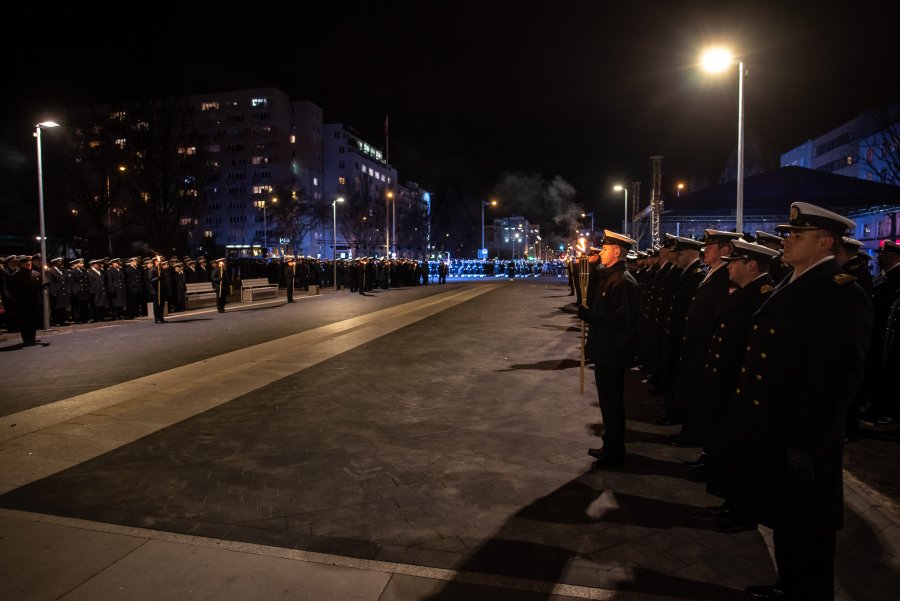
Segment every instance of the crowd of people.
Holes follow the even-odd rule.
[[[773,529],[779,582],[746,589],[753,599],[832,600],[834,595],[833,564],[836,532],[843,523],[842,457],[845,443],[859,435],[859,421],[887,425],[897,422],[900,391],[894,384],[892,371],[900,364],[900,246],[889,240],[876,250],[879,273],[874,280],[869,276],[860,242],[845,236],[856,224],[844,216],[807,203],[792,203],[789,222],[777,228],[784,236],[759,231],[754,235],[708,229],[702,241],[668,234],[663,245],[638,252],[633,239],[607,230],[602,241],[569,263],[570,294],[576,296],[580,317],[589,324],[586,353],[593,365],[605,431],[601,447],[587,450],[600,470],[625,462],[624,371],[639,368],[659,403],[658,424],[679,427],[669,442],[675,446],[700,448],[700,456],[684,466],[707,483],[707,491],[722,498],[717,531],[740,532],[765,524]],[[900,440],[900,429],[881,432],[884,437]]]

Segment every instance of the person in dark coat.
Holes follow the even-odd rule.
[[[197,271],[197,282],[205,282],[210,281],[209,276],[209,272],[207,266],[206,260],[204,256],[200,256],[197,260],[196,273]]]
[[[87,315],[90,309],[90,290],[89,279],[85,269],[83,259],[70,260],[70,268],[67,272],[66,275],[73,322],[77,324],[87,323],[88,319]]]
[[[124,273],[121,268],[121,258],[112,258],[109,267],[104,273],[106,286],[110,309],[110,315],[115,320],[124,318],[125,309],[127,302],[127,293]]]
[[[843,237],[841,245],[836,254],[836,260],[844,272],[854,276],[857,282],[867,294],[871,295],[872,291],[873,281],[867,262],[860,257],[860,252],[862,248],[862,242],[848,237]]]
[[[774,290],[774,283],[768,273],[770,262],[781,255],[779,251],[741,240],[733,240],[731,244],[731,252],[722,259],[726,261],[730,283],[738,288],[728,296],[725,307],[713,328],[703,370],[696,389],[701,399],[705,420],[704,430],[709,433],[704,449],[707,454],[705,465],[708,492],[724,499],[723,510],[719,515],[717,531],[731,533],[757,529],[757,525],[750,514],[742,510],[731,494],[730,473],[722,469],[722,451],[725,441],[720,439],[722,424],[739,377],[752,316]]]
[[[703,446],[708,443],[704,427],[706,411],[697,392],[697,382],[701,378],[712,331],[728,300],[732,287],[724,259],[731,250],[730,242],[740,238],[743,234],[712,229],[706,229],[704,233],[703,261],[709,269],[692,296],[685,318],[676,384],[676,407],[682,416],[683,424],[678,437],[685,446]],[[704,454],[695,461],[687,463],[689,468],[702,470],[704,463]]]
[[[284,281],[288,303],[294,303],[293,295],[295,287],[296,271],[296,263],[293,257],[289,257],[285,263],[284,272]]]
[[[753,510],[755,519],[773,529],[774,553],[779,579],[774,586],[751,586],[746,591],[755,599],[831,600],[834,596],[834,559],[836,531],[842,527],[843,508],[842,462],[846,411],[860,385],[872,327],[872,304],[853,276],[843,273],[833,256],[847,229],[856,227],[853,221],[809,203],[792,203],[789,224],[777,228],[790,232],[784,243],[783,261],[794,268],[791,276],[783,281],[753,316],[742,368],[723,427],[726,467],[741,480],[740,502]]]
[[[699,254],[704,243],[686,237],[676,236],[669,252],[675,256],[678,277],[673,286],[667,303],[661,341],[660,381],[663,385],[665,405],[665,415],[659,423],[663,425],[680,424],[683,418],[682,412],[677,402],[677,377],[684,338],[684,327],[689,307],[696,291],[707,274],[700,261]],[[671,442],[680,446],[699,446],[696,441],[684,441],[676,435]]]
[[[165,309],[164,304],[168,295],[167,280],[164,273],[163,264],[159,257],[155,257],[147,271],[147,277],[145,283],[146,292],[152,303],[153,309],[154,321],[158,324],[165,323]]]
[[[43,286],[40,275],[32,269],[32,256],[19,256],[18,261],[18,271],[12,275],[8,283],[12,306],[22,340],[24,346],[33,346],[40,340],[36,338],[36,332],[43,315],[42,298],[42,292]]]
[[[216,260],[215,264],[212,269],[211,276],[211,282],[216,293],[217,307],[218,312],[225,313],[225,306],[230,289],[228,273],[226,267],[226,261],[224,257]]]
[[[139,261],[139,257],[131,257],[124,269],[126,297],[126,315],[127,319],[133,319],[141,314],[141,308],[145,301],[145,294],[143,278],[144,274],[138,265]]]
[[[769,269],[769,273],[776,285],[783,281],[785,277],[791,273],[792,268],[784,263],[781,258],[781,254],[783,251],[783,244],[784,240],[781,236],[767,232],[761,231],[756,231],[756,243],[779,252],[779,256],[772,260]]]
[[[626,270],[625,255],[637,243],[632,238],[605,229],[600,256],[600,261],[604,267],[593,298],[589,302],[588,308],[579,307],[579,317],[590,324],[592,334],[590,354],[595,362],[595,380],[604,429],[602,447],[589,449],[588,454],[596,459],[593,468],[604,468],[620,464],[625,460],[625,444],[624,371],[632,365],[637,350],[640,313],[640,295],[639,286],[633,276]]]
[[[867,364],[867,375],[864,387],[871,395],[868,400],[872,400],[872,406],[864,413],[862,420],[864,424],[882,426],[896,423],[900,414],[900,405],[892,391],[896,389],[896,377],[893,371],[883,369],[885,338],[892,304],[896,295],[900,290],[900,245],[887,239],[876,252],[880,273],[873,286],[872,293],[872,300],[874,315],[873,338]]]
[[[48,270],[48,289],[50,298],[51,318],[51,324],[58,327],[65,326],[67,321],[66,313],[69,303],[69,299],[68,290],[66,284],[66,275],[62,268],[64,260],[61,256],[51,260],[51,265]]]
[[[107,314],[109,303],[104,272],[102,270],[103,260],[97,259],[90,262],[91,267],[88,271],[88,276],[90,300],[94,322],[98,322],[104,320]]]

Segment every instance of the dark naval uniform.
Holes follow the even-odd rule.
[[[781,584],[789,595],[801,593],[797,598],[833,598],[833,560],[836,530],[842,526],[842,463],[845,413],[861,381],[872,325],[872,303],[852,276],[846,275],[832,258],[809,269],[792,282],[784,281],[753,316],[744,358],[744,363],[722,431],[725,446],[726,468],[741,480],[740,501],[755,510],[755,518],[774,529],[775,553]]]
[[[683,415],[684,422],[680,436],[685,443],[706,444],[703,426],[705,413],[700,395],[696,394],[698,381],[702,377],[704,364],[711,334],[729,298],[729,293],[732,286],[726,266],[724,262],[704,280],[697,289],[690,303],[685,320],[676,387],[676,406]]]
[[[640,312],[640,296],[639,287],[633,276],[627,272],[625,261],[620,261],[602,271],[594,297],[589,304],[589,309],[579,308],[579,315],[590,324],[591,344],[590,354],[595,362],[595,379],[604,427],[603,442],[603,453],[621,457],[624,453],[625,417],[624,398],[624,372],[631,364],[637,349]]]
[[[699,393],[705,416],[703,424],[705,439],[709,441],[707,451],[710,455],[707,485],[707,491],[728,500],[729,496],[728,474],[721,469],[721,450],[726,441],[721,438],[721,427],[742,369],[744,355],[752,317],[773,291],[773,280],[766,273],[744,287],[736,290],[730,295],[724,309],[712,331],[703,374],[700,380]]]
[[[226,300],[229,293],[229,284],[227,268],[214,265],[211,272],[211,281],[216,294],[218,312],[225,313],[225,308]]]

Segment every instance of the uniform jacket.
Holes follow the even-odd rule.
[[[853,277],[843,273],[836,261],[830,260],[807,271],[792,283],[782,282],[751,319],[743,366],[723,428],[727,443],[729,461],[735,460],[757,496],[753,504],[760,512],[759,519],[770,526],[778,526],[789,521],[836,529],[842,525],[842,461],[845,414],[861,382],[872,326],[872,308],[869,299]],[[814,457],[815,475],[811,483],[798,482],[787,475],[785,455],[789,447]]]
[[[94,306],[101,307],[109,306],[109,302],[104,273],[92,268],[88,270],[88,279],[90,296]]]
[[[640,297],[639,286],[633,276],[627,272],[624,260],[602,271],[595,294],[587,309],[581,308],[578,315],[590,324],[591,344],[590,355],[598,367],[624,367],[629,364],[637,351],[638,333],[640,314]]]
[[[105,273],[106,286],[107,292],[111,306],[120,308],[125,306],[127,297],[124,273],[120,268],[111,267]]]

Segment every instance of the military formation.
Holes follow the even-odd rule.
[[[669,234],[660,246],[637,252],[635,240],[608,230],[596,245],[585,250],[586,259],[569,261],[570,291],[589,330],[586,353],[593,365],[604,428],[602,447],[589,449],[596,469],[607,469],[625,461],[624,371],[638,368],[657,400],[659,425],[674,426],[669,444],[699,449],[697,460],[685,461],[685,470],[706,482],[708,491],[724,501],[716,511],[719,531],[735,533],[765,525],[773,529],[779,581],[772,585],[748,587],[747,594],[756,599],[833,599],[835,532],[842,526],[842,460],[844,443],[857,437],[860,423],[888,425],[897,421],[900,397],[890,370],[900,364],[900,246],[889,240],[876,250],[878,274],[872,279],[861,242],[846,236],[856,223],[843,216],[808,203],[792,203],[788,222],[776,228],[782,235],[759,231],[754,236],[707,228],[701,241]],[[900,439],[900,430],[882,432],[885,437]],[[577,285],[587,269],[587,286]]]

